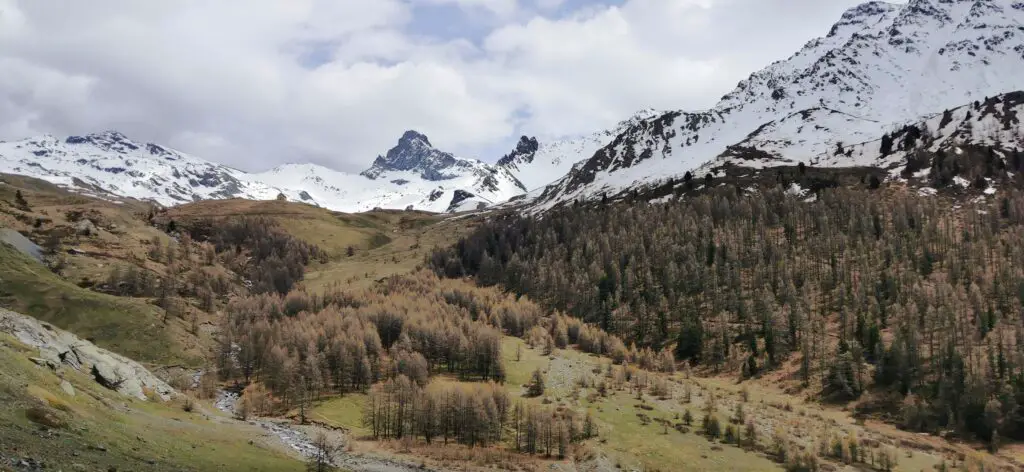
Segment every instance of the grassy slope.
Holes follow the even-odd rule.
[[[306,288],[317,291],[336,284],[349,288],[365,287],[384,277],[408,273],[416,268],[435,247],[452,244],[462,235],[468,233],[478,220],[474,218],[445,218],[441,216],[414,212],[399,212],[390,211],[366,213],[384,228],[384,234],[390,239],[387,243],[369,250],[357,250],[352,257],[344,256],[332,259],[330,263],[323,265],[315,265],[308,270],[304,284]]]
[[[307,289],[318,291],[335,284],[351,287],[365,287],[384,277],[408,272],[414,269],[434,247],[449,244],[470,230],[477,222],[477,218],[449,218],[445,216],[415,211],[381,210],[355,214],[335,212],[301,203],[273,201],[220,200],[193,203],[172,208],[158,218],[162,221],[169,220],[184,222],[200,218],[218,218],[242,215],[270,217],[281,223],[281,227],[296,237],[325,249],[331,257],[328,264],[315,263],[307,269],[303,286]],[[354,255],[348,256],[350,246],[354,251]]]
[[[320,421],[330,425],[347,428],[356,438],[365,436],[370,433],[362,424],[363,408],[367,400],[368,395],[360,393],[353,393],[326,399],[316,406],[311,416],[316,421]]]
[[[110,296],[83,289],[51,273],[47,268],[23,255],[6,244],[0,245],[0,306],[53,323],[84,338],[90,339],[100,346],[144,362],[168,364],[196,364],[201,353],[197,349],[187,350],[175,341],[183,328],[173,321],[166,325],[162,323],[160,310],[140,300]]]
[[[685,470],[722,470],[724,465],[733,470],[778,470],[778,466],[769,460],[734,447],[724,446],[720,452],[711,450],[713,444],[696,433],[682,434],[670,429],[668,435],[661,435],[662,428],[654,424],[643,426],[635,415],[634,400],[626,393],[620,392],[608,400],[592,405],[584,401],[571,406],[578,411],[590,410],[601,424],[603,441],[592,443],[623,466],[651,470],[677,470],[676,464],[686,464],[694,466]],[[566,400],[572,385],[564,379],[555,379],[554,362],[571,361],[575,367],[587,371],[601,363],[598,358],[570,351],[556,351],[553,360],[537,350],[528,348],[521,339],[506,337],[503,341],[503,353],[507,368],[507,388],[512,398],[519,398],[533,371],[538,368],[547,372],[549,388],[545,394],[557,403]],[[314,413],[317,419],[332,425],[351,429],[357,436],[366,434],[360,422],[365,395],[346,395],[345,397],[328,400],[317,407]],[[540,399],[529,399],[525,400],[540,405]],[[521,347],[516,361],[516,345]]]
[[[261,216],[271,218],[281,223],[281,227],[295,237],[317,245],[326,250],[333,257],[343,256],[349,246],[362,250],[381,245],[387,242],[391,212],[374,212],[359,214],[349,214],[334,212],[307,204],[290,202],[233,199],[229,200],[209,200],[170,208],[160,217],[182,222],[202,218],[219,218],[241,216]],[[430,218],[426,213],[408,212],[409,214],[424,218]]]
[[[592,441],[592,445],[606,454],[616,463],[625,468],[635,468],[639,470],[678,470],[679,464],[687,464],[686,470],[707,471],[728,469],[742,471],[778,470],[779,466],[768,459],[732,446],[711,447],[716,445],[695,432],[683,434],[671,429],[664,435],[662,427],[656,423],[642,424],[636,413],[642,413],[651,417],[672,418],[672,406],[649,411],[636,408],[639,401],[627,392],[613,392],[608,398],[591,403],[586,400],[588,389],[580,389],[578,399],[571,398],[576,380],[582,377],[601,378],[594,371],[605,366],[609,360],[571,350],[557,350],[547,358],[539,350],[529,349],[521,339],[507,337],[502,348],[509,374],[508,391],[514,398],[523,392],[521,385],[526,383],[534,369],[541,368],[546,374],[546,395],[557,404],[565,404],[581,413],[589,411],[599,423],[601,431],[601,441]],[[520,360],[516,362],[516,345],[521,345]]]
[[[97,219],[101,230],[96,236],[65,238],[63,250],[72,246],[88,254],[64,256],[68,264],[61,278],[6,247],[0,250],[0,305],[50,322],[95,341],[99,345],[147,363],[196,365],[210,342],[208,332],[197,338],[187,332],[186,322],[172,318],[166,326],[160,320],[163,312],[143,300],[105,296],[76,286],[80,280],[104,281],[114,265],[126,266],[140,260],[158,274],[163,268],[144,258],[154,237],[166,244],[169,237],[140,218],[150,206],[136,201],[112,202],[72,193],[41,180],[0,174],[0,227],[14,228],[40,244],[54,228],[68,228],[75,224],[66,218],[70,211],[86,212],[90,218]],[[414,268],[435,245],[445,244],[469,229],[472,219],[447,220],[442,216],[421,212],[377,211],[360,214],[343,214],[303,204],[273,201],[224,200],[199,202],[172,208],[160,217],[183,222],[191,218],[256,215],[274,218],[291,234],[327,249],[332,259],[328,264],[315,264],[307,269],[306,289],[321,290],[329,285],[366,286],[385,276],[404,273]],[[31,207],[27,212],[14,204],[15,191],[21,191]],[[46,221],[39,229],[32,226],[37,218]],[[355,248],[355,256],[346,256],[349,246]],[[216,322],[203,316],[201,322]]]
[[[124,260],[132,255],[144,258],[149,247],[147,243],[155,237],[166,244],[169,239],[165,234],[150,225],[138,216],[148,213],[149,204],[133,200],[108,201],[73,193],[43,181],[29,178],[0,174],[0,222],[0,226],[14,229],[41,245],[54,230],[66,230],[72,233],[75,222],[68,220],[70,212],[80,212],[95,221],[100,229],[99,233],[89,236],[77,236],[72,234],[62,239],[62,252],[73,247],[88,254],[70,255],[64,254],[66,266],[62,273],[66,279],[76,282],[84,280],[100,281],[105,279],[109,273],[111,264],[126,264]],[[29,204],[31,210],[26,212],[14,205],[16,191],[21,191]],[[34,224],[36,218],[44,223],[37,228]]]
[[[243,423],[227,422],[197,413],[186,413],[175,404],[158,404],[133,400],[102,388],[86,375],[69,369],[63,369],[64,378],[74,386],[75,396],[69,395],[60,388],[60,378],[48,369],[38,367],[27,358],[35,352],[5,335],[0,335],[0,412],[0,456],[45,462],[48,470],[104,470],[115,466],[117,470],[200,471],[212,470],[237,471],[255,470],[276,471],[302,470],[302,464],[263,443],[260,429]],[[45,411],[63,425],[50,430],[29,419],[26,413],[29,409]]]
[[[114,265],[127,266],[131,257],[143,259],[153,236],[167,243],[168,237],[135,215],[147,213],[148,205],[137,201],[112,202],[75,194],[43,181],[24,177],[0,175],[0,226],[15,229],[40,244],[52,230],[73,228],[74,223],[68,220],[69,212],[80,212],[97,221],[100,231],[90,236],[71,236],[63,238],[61,252],[73,246],[87,254],[63,255],[67,264],[60,277],[6,245],[0,244],[0,306],[51,322],[101,346],[146,363],[197,365],[203,353],[200,341],[188,334],[183,321],[174,318],[166,325],[161,322],[162,311],[143,300],[108,296],[81,288],[74,283],[82,280],[103,281]],[[16,191],[21,191],[31,207],[28,213],[13,204]],[[38,229],[32,224],[37,218],[45,221]]]

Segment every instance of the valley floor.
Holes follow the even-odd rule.
[[[505,454],[476,452],[454,445],[448,451],[436,446],[370,441],[360,418],[367,396],[359,393],[323,400],[312,413],[313,420],[345,431],[351,450],[423,462],[444,470],[486,470],[500,464],[516,463],[512,470],[551,470],[716,471],[722,470],[755,471],[784,470],[767,451],[779,430],[789,439],[814,448],[823,439],[857,437],[873,451],[891,450],[897,454],[896,471],[936,471],[941,463],[965,462],[975,470],[982,465],[1019,468],[1019,450],[1009,446],[997,459],[985,452],[980,444],[976,447],[947,441],[934,436],[907,432],[878,421],[857,422],[849,412],[800,399],[773,386],[770,378],[738,384],[733,378],[654,374],[668,378],[672,395],[659,398],[624,390],[613,390],[602,398],[595,388],[580,385],[593,382],[606,372],[610,360],[571,349],[557,350],[549,357],[517,338],[506,337],[502,346],[508,369],[507,391],[514,399],[523,396],[531,372],[538,367],[544,371],[547,390],[544,397],[530,401],[568,406],[582,413],[590,411],[599,422],[600,435],[579,448],[573,460],[559,461]],[[700,421],[711,403],[722,425],[728,424],[740,404],[746,419],[756,425],[759,445],[756,449],[710,440],[701,431]],[[862,470],[863,465],[845,464],[840,460],[829,460],[825,470]],[[694,417],[693,424],[678,429],[687,410]]]
[[[58,374],[31,362],[32,351],[11,338],[0,336],[0,470],[80,470],[302,470],[314,434],[325,429],[343,448],[336,462],[342,469],[360,472],[410,472],[414,470],[634,471],[782,471],[774,446],[796,444],[818,453],[824,470],[871,470],[884,453],[896,457],[895,470],[909,472],[938,470],[944,463],[968,470],[1024,470],[1024,445],[1008,444],[995,456],[984,451],[983,445],[949,441],[936,436],[907,432],[877,420],[855,420],[850,407],[824,405],[804,391],[787,389],[792,364],[739,384],[735,376],[708,372],[642,373],[648,378],[639,394],[629,382],[611,382],[621,369],[608,359],[571,348],[553,350],[549,356],[517,337],[501,337],[506,392],[513,399],[593,415],[600,434],[575,446],[566,460],[516,453],[506,444],[484,448],[411,441],[374,441],[363,422],[367,393],[323,396],[310,413],[311,425],[295,425],[296,411],[277,418],[234,420],[228,396],[201,401],[193,412],[184,412],[180,400],[166,404],[129,400],[99,386],[92,378],[76,371],[62,373],[76,394],[68,394]],[[449,245],[481,223],[480,215],[445,217],[417,212],[385,211],[350,216],[286,202],[226,202],[177,207],[163,216],[181,225],[193,217],[239,213],[276,219],[282,229],[301,241],[322,245],[330,260],[311,262],[294,293],[323,294],[328,288],[357,291],[376,286],[388,276],[408,274],[424,263],[434,247]],[[203,363],[198,357],[213,351],[221,316],[236,293],[229,292],[208,312],[196,310],[203,329],[192,332],[186,318],[161,319],[161,309],[145,297],[117,297],[79,286],[0,244],[0,303],[95,339],[96,343],[155,365],[193,371]],[[170,238],[154,226],[104,206],[100,209],[120,218],[116,226],[126,237],[108,231],[101,237],[75,237],[76,246],[96,251],[72,256],[67,271],[77,279],[103,280],[110,264],[138,260],[158,274],[164,264],[142,256],[154,235],[170,248]],[[740,446],[703,435],[702,421],[709,412],[726,428],[742,408],[739,430],[751,423],[756,439]],[[484,290],[486,303],[509,303],[512,297],[495,289],[479,289],[469,279],[437,281],[433,295]],[[34,205],[53,214],[55,224],[72,224],[57,216],[81,204],[58,197],[51,204],[41,195],[29,194]],[[523,397],[533,371],[542,370],[546,391],[538,398]],[[865,447],[855,464],[842,442],[856,437]],[[457,383],[463,381],[445,374],[433,376],[432,383]],[[668,386],[666,393],[655,396],[645,388],[660,382]],[[611,385],[602,395],[599,383]],[[28,222],[17,228],[28,233]]]

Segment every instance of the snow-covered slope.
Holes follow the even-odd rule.
[[[636,113],[628,119],[617,124],[614,128],[579,137],[549,142],[541,142],[535,137],[522,136],[513,151],[499,159],[498,165],[507,169],[530,191],[549,184],[567,174],[575,164],[593,156],[595,152],[608,144],[617,136],[644,120],[659,115],[654,109],[646,109]]]
[[[694,170],[705,171],[726,161],[750,166],[771,166],[810,160],[843,144],[875,140],[898,125],[977,100],[1022,88],[1024,73],[1024,2],[1017,0],[912,0],[906,4],[869,2],[847,11],[825,37],[810,41],[797,53],[749,76],[710,110],[702,112],[673,111],[637,123],[543,191],[530,193],[541,208],[582,197],[588,198],[650,184]],[[828,160],[829,165],[852,165],[848,160]]]
[[[50,136],[0,143],[0,172],[36,177],[88,193],[151,200],[169,206],[198,200],[236,198],[268,200],[283,194],[290,200],[304,202],[339,211],[354,212],[370,210],[376,207],[402,209],[411,206],[415,209],[440,212],[466,209],[501,202],[524,192],[522,185],[506,169],[476,161],[458,158],[434,149],[424,135],[408,131],[387,156],[403,156],[398,162],[381,156],[369,170],[360,175],[344,173],[313,164],[287,164],[266,172],[253,174],[213,163],[162,146],[135,142],[114,130],[102,133],[60,139]]]
[[[936,187],[947,186],[958,177],[963,181],[970,181],[979,176],[990,178],[1017,173],[1024,169],[1024,91],[1015,91],[922,117],[919,121],[904,124],[878,139],[834,149],[816,156],[809,161],[809,165],[827,167],[854,166],[867,166],[887,169],[892,178],[915,179]]]
[[[251,180],[244,172],[200,159],[154,144],[136,143],[114,130],[101,133],[60,139],[49,135],[13,142],[0,142],[0,172],[31,176],[70,187],[92,192],[141,199],[151,199],[165,205],[173,205],[197,200],[240,197],[254,199],[272,199],[279,193],[276,189]]]

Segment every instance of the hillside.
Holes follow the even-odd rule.
[[[520,278],[518,284],[480,272],[477,282],[495,283],[545,301],[542,305],[464,280],[444,280],[416,270],[434,250],[456,243],[460,235],[472,240],[509,222],[484,215],[447,217],[412,211],[377,211],[360,214],[337,213],[305,204],[279,201],[219,200],[180,205],[164,211],[116,213],[123,207],[145,210],[146,205],[92,199],[31,179],[6,177],[8,195],[16,184],[31,211],[17,210],[13,195],[4,205],[8,220],[34,239],[32,215],[67,213],[63,204],[114,219],[126,234],[105,243],[105,253],[93,249],[108,237],[101,233],[78,239],[82,260],[65,268],[65,276],[113,261],[132,262],[114,242],[146,239],[126,236],[154,231],[198,254],[221,244],[209,228],[248,228],[259,233],[279,230],[308,245],[324,248],[324,259],[312,258],[286,294],[232,283],[232,295],[215,299],[213,311],[203,311],[201,300],[182,292],[182,300],[201,312],[205,327],[193,338],[188,319],[173,317],[165,324],[161,307],[140,296],[99,293],[68,283],[39,263],[5,245],[2,259],[18,269],[6,273],[32,275],[19,294],[47,284],[77,303],[101,299],[105,316],[122,329],[107,332],[91,326],[97,316],[70,318],[83,309],[51,304],[21,306],[36,316],[77,331],[107,333],[96,338],[100,344],[158,365],[181,362],[155,354],[196,352],[183,363],[217,369],[226,391],[248,384],[239,401],[271,435],[258,439],[270,452],[314,436],[316,425],[331,427],[347,448],[337,462],[353,470],[410,470],[408,464],[424,464],[430,470],[483,470],[494,465],[522,470],[669,470],[683,461],[696,470],[717,470],[725,463],[739,470],[772,470],[816,461],[824,467],[881,467],[882,460],[896,459],[895,470],[917,471],[941,464],[1013,468],[1017,447],[1009,430],[998,456],[980,451],[985,444],[970,436],[946,439],[898,430],[890,424],[902,422],[885,387],[864,375],[861,398],[831,406],[819,403],[831,374],[822,366],[839,346],[825,342],[813,356],[810,384],[800,379],[802,348],[788,355],[784,318],[778,319],[776,363],[769,363],[769,345],[760,326],[757,298],[743,306],[757,342],[757,375],[736,383],[748,362],[750,344],[741,323],[705,320],[700,362],[678,348],[688,314],[667,316],[667,335],[659,342],[658,300],[649,303],[650,338],[634,338],[639,326],[628,318],[629,293],[650,294],[663,272],[653,270],[648,282],[642,256],[622,241],[657,241],[664,229],[637,238],[616,229],[630,211],[647,223],[634,228],[666,224],[663,214],[696,215],[711,199],[737,195],[733,188],[684,190],[685,199],[652,206],[640,202],[577,207],[581,221],[610,225],[600,231],[566,225],[564,236],[594,234],[621,248],[640,278],[618,267],[617,284],[635,284],[633,290],[611,289],[612,298],[624,304],[606,321],[590,317],[590,296],[577,296],[563,306],[560,289],[584,295],[593,290],[569,277],[534,278],[551,260],[537,260],[512,237],[495,239],[517,253],[507,260],[531,262],[503,272]],[[419,439],[387,440],[362,421],[373,398],[410,389],[416,398],[488,388],[484,378],[503,379],[500,390],[510,404],[534,412],[559,411],[575,429],[592,420],[597,437],[576,437],[563,453],[556,446],[520,453],[510,425],[484,447],[464,437],[445,447]],[[824,168],[788,169],[788,177],[805,193],[798,199],[774,196],[775,175],[744,184],[795,214],[813,210],[803,201],[814,195],[823,206],[862,185],[863,174],[828,174]],[[118,420],[159,432],[172,426],[245,439],[248,426],[225,419],[183,415],[179,407],[135,404]],[[721,245],[712,268],[685,278],[706,285],[715,280],[746,298],[746,289],[736,289],[726,269],[768,249],[763,245],[740,249],[748,234],[725,220],[714,222]],[[906,199],[911,190],[888,184],[855,200],[887,205],[895,199]],[[18,430],[0,430],[6,441],[23,441],[30,457],[61,463]],[[231,274],[247,274],[231,250],[216,253],[213,267]],[[797,257],[786,271],[805,274],[805,292],[817,294],[811,266]],[[734,335],[720,364],[715,364],[715,330],[723,328]],[[181,456],[180,463],[154,451],[159,464],[204,464],[206,452]],[[799,329],[800,339],[815,339],[803,329],[842,333],[832,314],[825,324]],[[543,397],[523,396],[539,368],[546,387]],[[889,346],[902,317],[892,313],[881,337]],[[707,432],[701,423],[708,410],[720,423],[719,437]],[[738,221],[753,221],[741,200],[728,200]],[[1006,332],[1013,318],[1000,312],[996,326],[985,339]],[[157,330],[134,327],[140,306],[152,310],[148,323]],[[583,261],[580,255],[566,258],[552,238],[545,245],[556,260]],[[167,269],[166,254],[143,264],[156,274]],[[820,445],[833,441],[864,452],[855,456]],[[661,251],[670,261],[689,251],[706,256],[682,239],[684,252]],[[757,265],[739,279],[742,286],[756,286]],[[226,453],[251,446],[230,441],[213,447]],[[554,213],[543,221],[560,227],[571,214]],[[817,188],[815,182],[834,178],[846,189]],[[596,324],[586,326],[551,309],[559,308]],[[172,379],[195,369],[158,369]],[[961,198],[944,194],[927,199],[936,205]],[[903,209],[913,215],[924,201],[911,200]],[[238,346],[234,360],[216,346]],[[267,226],[233,226],[245,221],[268,221]],[[729,423],[742,403],[744,421]],[[948,267],[939,257],[932,267],[940,274]],[[895,234],[895,223],[885,219],[885,235]],[[707,302],[731,309],[725,299],[709,298]],[[698,306],[674,297],[670,306]],[[808,311],[819,305],[818,296],[809,295]],[[593,274],[566,266],[564,274]],[[201,400],[200,407],[213,411],[213,400]],[[322,360],[309,370],[302,358]],[[417,387],[402,386],[404,376],[415,380]],[[105,432],[104,419],[89,428]],[[65,226],[63,217],[46,225]],[[592,252],[603,246],[581,243]],[[314,425],[298,425],[304,415]],[[64,454],[71,445],[52,449]],[[16,402],[32,401],[19,393]]]
[[[305,204],[275,201],[233,200],[211,200],[159,210],[145,203],[128,199],[113,201],[81,195],[41,180],[2,174],[0,188],[0,229],[19,232],[39,246],[45,260],[36,261],[5,244],[0,246],[0,264],[4,274],[0,292],[0,305],[53,323],[132,358],[161,365],[176,364],[201,365],[213,344],[212,336],[219,322],[215,312],[234,295],[249,292],[244,280],[254,267],[248,259],[236,259],[233,250],[219,253],[209,242],[183,237],[186,230],[212,222],[266,219],[276,228],[322,252],[322,259],[310,259],[306,284],[319,291],[333,284],[368,285],[387,275],[405,273],[421,263],[428,252],[471,227],[474,217],[466,217],[446,222],[438,215],[422,212],[384,210],[360,214],[339,213]],[[174,281],[174,296],[167,297],[164,288],[166,280]],[[24,208],[16,203],[18,193],[28,203]],[[173,220],[175,229],[166,231]]]
[[[177,226],[187,229],[195,224],[241,217],[266,218],[276,222],[279,228],[298,239],[322,249],[327,257],[322,261],[315,261],[306,269],[301,288],[320,291],[334,285],[365,287],[387,276],[407,273],[422,263],[433,248],[447,245],[455,238],[466,233],[482,220],[482,216],[468,215],[450,218],[428,212],[396,210],[377,210],[361,213],[347,213],[335,212],[305,204],[275,201],[256,201],[236,199],[200,202],[173,207],[156,215],[155,222],[163,226],[174,220]]]
[[[891,421],[906,429],[990,442],[996,450],[1003,440],[1016,440],[1024,434],[1018,413],[1021,344],[1017,342],[1020,298],[1015,288],[1023,284],[1015,242],[1021,233],[1021,194],[1003,190],[965,202],[954,195],[922,195],[900,183],[873,187],[854,180],[842,188],[810,190],[816,177],[795,172],[762,187],[745,188],[723,183],[701,194],[676,199],[671,195],[652,205],[642,200],[576,206],[546,214],[540,219],[510,214],[489,221],[450,249],[436,252],[431,263],[437,272],[454,278],[473,274],[481,285],[498,285],[543,301],[546,307],[571,314],[641,347],[666,348],[707,374],[727,374],[741,381],[771,376],[785,391],[849,405],[861,417]]]
[[[151,237],[167,236],[133,217],[132,209],[142,210],[145,206],[119,205],[70,193],[48,183],[32,179],[3,175],[0,187],[0,227],[20,231],[46,250],[46,261],[38,261],[5,244],[0,244],[0,268],[3,274],[0,286],[0,306],[30,315],[76,333],[102,346],[141,361],[160,363],[197,363],[206,353],[193,341],[178,342],[191,338],[183,321],[165,323],[163,310],[143,300],[119,297],[88,289],[107,280],[112,267],[129,261],[132,253],[144,254]],[[21,193],[30,208],[15,208],[16,193]],[[89,234],[82,234],[74,228],[83,221],[88,221]]]
[[[5,333],[0,333],[0,403],[0,469],[15,471],[46,470],[152,470],[156,471],[209,470],[260,470],[269,471],[302,470],[302,463],[290,457],[278,446],[265,440],[259,428],[241,423],[235,423],[197,411],[182,411],[182,399],[167,402],[142,400],[123,395],[103,387],[88,372],[81,372],[66,364],[49,368],[39,364],[40,351]],[[17,316],[0,311],[0,318]]]
[[[734,470],[807,470],[792,468],[813,463],[822,470],[929,470],[942,466],[972,470],[1014,470],[1017,447],[1011,444],[998,456],[976,450],[978,444],[955,442],[903,430],[836,406],[824,405],[785,389],[784,375],[770,374],[738,384],[732,374],[712,375],[703,369],[659,363],[651,350],[626,349],[617,338],[603,338],[599,331],[564,316],[541,316],[533,302],[459,281],[437,279],[422,273],[393,278],[366,291],[326,294],[322,300],[295,294],[284,300],[285,306],[305,304],[308,315],[273,320],[274,306],[247,302],[232,309],[236,339],[280,344],[280,359],[266,360],[266,391],[251,389],[242,395],[249,402],[344,431],[350,454],[403,462],[422,462],[429,470],[677,470],[678,464],[687,463],[687,470],[719,470],[726,464]],[[575,440],[573,446],[543,446],[533,455],[512,452],[530,447],[517,439],[515,423],[546,407],[576,418],[576,432],[585,431],[589,420],[597,438]],[[478,375],[479,362],[465,363],[463,356],[483,355],[495,340],[488,334],[496,325],[504,326],[499,348],[503,367],[499,393],[486,390],[495,402],[484,401],[481,413],[460,412],[450,420],[445,405],[461,405],[487,384]],[[503,407],[508,415],[499,441],[480,444],[463,434]],[[288,356],[326,356],[331,367],[321,374],[272,366],[293,365]],[[358,386],[375,368],[374,356],[379,356],[380,381],[368,389]],[[541,397],[528,394],[539,371],[544,385]],[[310,337],[319,337],[326,348],[320,354],[305,345]],[[358,358],[348,358],[363,351],[370,369],[360,374]],[[722,430],[712,434],[702,423],[713,417]],[[444,336],[465,337],[475,342],[434,342]],[[455,421],[464,429],[449,436],[448,421]],[[479,323],[457,323],[459,317],[475,316]],[[261,351],[243,343],[242,353]],[[383,418],[368,423],[365,418],[380,414]],[[601,354],[601,345],[618,346]],[[318,393],[309,401],[310,384]],[[443,401],[445,395],[466,400]],[[335,379],[361,379],[337,384]],[[436,434],[433,442],[421,435]],[[238,368],[250,362],[241,357]],[[329,299],[339,300],[332,310]],[[443,434],[449,444],[440,445]]]

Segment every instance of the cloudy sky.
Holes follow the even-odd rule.
[[[640,109],[699,109],[709,107],[751,72],[792,53],[811,38],[824,35],[844,10],[861,2],[852,0],[164,0],[0,0],[0,141],[48,133],[60,136],[116,129],[137,140],[162,143],[205,158],[256,172],[286,162],[315,162],[346,171],[359,171],[394,144],[404,129],[416,129],[428,135],[436,147],[493,162],[524,133],[544,140],[589,133],[611,126]]]

